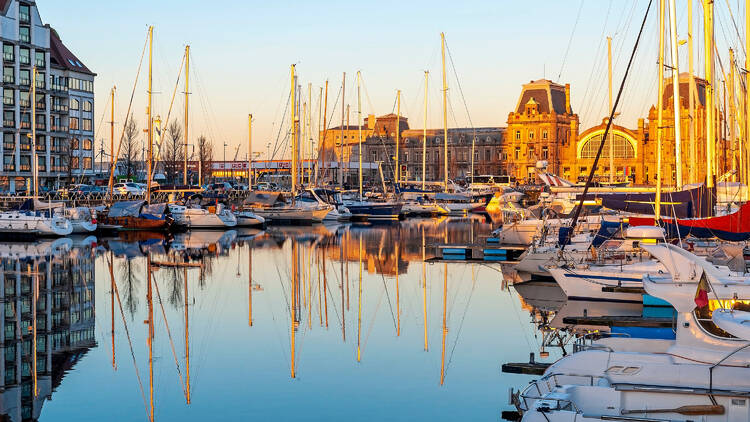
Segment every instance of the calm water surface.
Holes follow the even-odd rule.
[[[385,226],[349,225],[277,228],[262,231],[194,232],[165,239],[157,235],[139,234],[117,239],[82,238],[0,246],[3,251],[5,348],[3,410],[14,422],[34,417],[44,421],[149,420],[153,408],[154,420],[230,420],[256,418],[260,420],[497,420],[507,405],[508,388],[524,386],[531,377],[502,374],[499,367],[506,361],[528,361],[529,353],[538,350],[541,340],[527,306],[514,290],[504,287],[502,269],[496,265],[457,263],[423,263],[441,243],[468,243],[488,234],[492,228],[481,219],[444,219],[440,220],[411,220]],[[33,376],[34,337],[37,351],[36,381]],[[37,297],[36,332],[34,336],[34,293]]]

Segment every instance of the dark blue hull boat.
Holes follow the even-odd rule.
[[[344,205],[349,209],[353,220],[398,220],[403,205],[400,203],[388,203],[366,202],[355,202]]]

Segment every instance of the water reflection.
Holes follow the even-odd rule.
[[[94,319],[92,298],[87,301],[89,334],[86,359],[76,359],[71,381],[57,389],[61,399],[37,405],[35,416],[50,419],[101,420],[114,414],[127,415],[127,420],[188,420],[247,417],[280,420],[337,419],[343,411],[367,420],[382,418],[384,402],[392,408],[385,412],[392,419],[454,420],[458,417],[495,418],[506,390],[517,382],[503,379],[497,368],[505,358],[527,356],[535,328],[519,320],[519,298],[508,295],[497,268],[474,264],[426,262],[442,243],[474,243],[493,228],[482,219],[445,219],[437,220],[413,220],[387,225],[320,225],[312,227],[273,227],[266,231],[191,232],[170,237],[148,233],[129,233],[117,238],[101,238],[89,246],[69,245],[69,252],[48,254],[42,260],[77,260],[79,268],[84,255],[88,257],[86,280],[100,307],[98,318]],[[294,406],[287,405],[290,395],[294,397]],[[67,335],[80,331],[77,325]],[[22,258],[11,259],[20,266]]]

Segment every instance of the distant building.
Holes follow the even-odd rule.
[[[94,104],[93,88],[95,75],[62,43],[56,31],[42,21],[35,2],[22,0],[0,0],[0,30],[3,48],[3,79],[2,83],[3,105],[2,133],[3,140],[0,150],[4,170],[0,176],[0,189],[14,191],[18,188],[31,185],[33,158],[38,161],[39,187],[53,187],[74,180],[79,181],[93,175],[93,126]],[[30,139],[32,116],[31,85],[35,66],[37,70],[36,81],[37,96],[33,100],[36,117],[36,140]]]

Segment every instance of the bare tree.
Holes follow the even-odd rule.
[[[179,176],[182,172],[184,163],[184,143],[182,127],[174,120],[169,126],[165,137],[162,142],[160,150],[160,159],[163,163],[165,175],[169,183],[177,184],[177,180],[182,180]]]
[[[211,171],[211,166],[213,159],[213,149],[212,145],[204,135],[201,135],[198,139],[198,155],[199,165],[201,168],[203,180],[209,179]]]
[[[122,144],[120,148],[121,153],[119,158],[121,171],[120,174],[124,174],[127,179],[133,179],[137,173],[139,163],[141,154],[140,147],[138,140],[138,128],[132,116],[127,122],[124,129],[124,135],[122,139]]]

